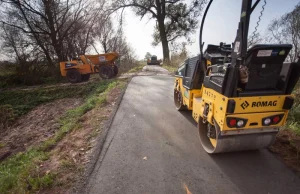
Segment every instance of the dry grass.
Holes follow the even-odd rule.
[[[171,60],[169,64],[164,63],[162,66],[162,67],[166,69],[172,73],[174,73],[177,69],[187,58],[185,55],[179,54],[177,55],[173,55],[171,58]]]

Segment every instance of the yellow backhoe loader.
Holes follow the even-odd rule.
[[[115,62],[118,58],[119,57],[117,53],[113,52],[112,53],[108,53],[95,55],[82,55],[77,58],[70,60],[71,61],[60,62],[60,68],[61,74],[62,76],[66,76],[69,82],[74,83],[78,83],[82,81],[88,81],[90,77],[90,74],[97,73],[99,73],[100,77],[104,79],[110,79],[117,75],[118,73],[118,68]]]
[[[226,152],[249,150],[254,150],[267,147],[273,143],[280,127],[285,125],[289,111],[292,107],[294,100],[292,92],[299,79],[300,73],[300,59],[298,62],[286,63],[286,59],[293,45],[288,44],[265,44],[255,45],[250,48],[247,47],[250,18],[251,14],[261,0],[256,0],[253,5],[251,0],[242,0],[241,15],[236,38],[233,44],[208,45],[204,53],[203,50],[202,33],[205,19],[212,0],[210,0],[204,13],[201,25],[200,34],[200,55],[186,60],[178,69],[175,74],[174,93],[174,100],[177,110],[191,110],[193,119],[198,123],[199,136],[202,146],[207,153],[212,154]]]

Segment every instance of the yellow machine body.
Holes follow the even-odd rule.
[[[105,65],[103,64],[110,65],[114,65],[114,61],[119,57],[118,53],[114,52],[110,52],[112,53],[99,54],[95,55],[85,55],[85,57],[89,59],[94,65]]]
[[[82,80],[81,76],[86,82],[89,78],[89,75],[95,73],[99,73],[102,78],[107,79],[112,78],[112,77],[117,75],[118,73],[118,68],[115,63],[119,56],[117,52],[113,52],[111,53],[100,54],[94,55],[80,55],[79,58],[74,59],[69,61],[61,62],[60,63],[60,69],[61,75],[65,77],[66,76],[71,83],[76,83],[81,81]]]
[[[228,98],[209,88],[202,87],[202,89],[196,90],[190,90],[185,88],[182,84],[182,78],[177,77],[175,80],[175,83],[179,83],[177,87],[180,88],[181,94],[183,97],[183,101],[184,105],[189,109],[187,110],[192,110],[192,115],[195,121],[199,123],[199,117],[203,117],[203,115],[205,104],[209,104],[209,109],[207,117],[207,121],[213,125],[213,119],[215,119],[221,128],[221,132],[227,133],[224,131],[238,131],[250,129],[265,128],[271,128],[284,126],[288,114],[288,110],[283,110],[282,108],[286,97],[293,97],[293,95],[286,95],[254,97],[250,97]],[[237,128],[230,128],[227,126],[226,119],[228,117],[235,117],[244,119],[248,120],[246,126],[241,129]],[[277,115],[284,114],[283,118],[278,124],[267,127],[262,125],[262,119],[267,117]],[[234,100],[237,105],[235,109],[234,113],[227,113],[226,111],[228,104],[228,100]],[[242,108],[242,104],[247,102],[245,109]],[[250,126],[251,123],[257,123],[257,125]],[[261,129],[262,131],[265,129]]]
[[[75,60],[68,61],[64,62],[60,62],[60,71],[62,76],[66,76],[68,70],[73,69],[79,70],[80,74],[90,74],[98,72],[94,67],[96,66],[91,62],[83,55],[81,55],[79,59]]]
[[[177,109],[180,110],[178,106],[183,107],[188,110],[192,111],[192,117],[197,122],[200,135],[201,144],[208,153],[216,153],[256,149],[266,147],[272,144],[280,128],[284,126],[288,117],[289,109],[284,108],[287,99],[294,99],[294,95],[275,95],[253,96],[229,98],[211,88],[206,88],[203,83],[198,89],[190,89],[184,85],[184,76],[179,73],[181,75],[175,75],[174,92],[174,98]],[[235,126],[234,127],[230,126],[230,119],[244,120],[246,124],[241,127]],[[208,125],[213,126],[216,130],[216,138],[211,138],[207,136],[208,130]],[[277,123],[273,123],[270,125],[265,125],[264,121],[267,117],[271,119],[278,116],[280,119]],[[176,100],[178,100],[178,94],[180,97],[181,105],[176,104]],[[211,62],[206,60],[206,65],[211,67]],[[206,73],[209,76],[212,72],[208,69]],[[228,110],[230,107],[230,103],[233,103],[232,110]],[[180,66],[178,72],[182,71],[183,66]]]

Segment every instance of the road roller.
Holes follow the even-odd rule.
[[[194,57],[188,58],[180,65],[175,73],[174,94],[174,101],[176,109],[179,111],[189,110],[193,118],[198,124],[199,135],[201,144],[204,150],[210,154],[239,151],[261,149],[270,146],[274,141],[279,129],[285,125],[289,111],[292,107],[294,102],[293,90],[299,80],[300,72],[300,59],[296,62],[287,62],[288,55],[292,48],[292,44],[259,44],[248,47],[248,35],[250,19],[251,14],[260,1],[244,0],[241,3],[241,14],[236,37],[233,43],[229,44],[223,43],[216,45],[208,44],[205,51],[203,52],[204,43],[202,41],[202,35],[205,18],[212,1],[210,0],[204,12],[200,30],[200,54]]]

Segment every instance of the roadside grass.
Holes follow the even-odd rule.
[[[175,66],[167,65],[163,64],[162,67],[168,70],[169,72],[174,73],[177,69],[177,67]]]
[[[297,87],[294,92],[295,98],[295,99],[293,107],[289,112],[287,123],[287,127],[293,131],[296,135],[300,136],[300,87],[298,84]]]
[[[126,72],[127,73],[136,73],[141,71],[145,65],[146,64],[142,63],[137,66],[133,68]]]
[[[81,85],[77,85],[61,86],[50,88],[39,88],[28,90],[10,90],[2,91],[0,97],[0,125],[6,126],[12,123],[21,116],[24,115],[33,109],[41,104],[65,98],[78,98],[76,97],[84,98],[91,94],[92,91],[97,90],[97,92],[101,91],[106,89],[108,82],[103,81],[105,82],[101,82],[101,87],[98,82],[93,82]]]
[[[49,155],[52,148],[69,133],[79,127],[80,123],[80,118],[86,113],[96,107],[100,106],[106,102],[106,96],[110,90],[117,86],[124,87],[127,83],[123,81],[111,80],[98,83],[93,83],[81,86],[71,86],[72,89],[65,88],[61,91],[59,88],[53,89],[58,93],[52,91],[48,93],[47,91],[38,91],[40,96],[35,98],[31,91],[27,91],[24,93],[27,97],[32,97],[40,101],[37,103],[31,103],[31,109],[39,104],[52,100],[66,97],[70,97],[70,94],[66,94],[66,90],[72,93],[72,97],[77,96],[84,97],[84,103],[80,106],[68,111],[61,117],[59,122],[61,126],[54,136],[45,141],[38,146],[31,148],[25,152],[17,154],[0,163],[0,193],[30,193],[38,191],[45,188],[48,188],[56,184],[55,178],[57,175],[55,172],[49,173],[42,172],[39,167],[41,162],[49,159]],[[66,161],[62,161],[62,167],[68,168],[71,164]],[[28,110],[17,107],[19,106],[11,106],[16,108],[16,110],[22,110],[24,115]],[[15,101],[20,104],[20,99],[11,100],[4,98],[8,102]],[[45,94],[55,95],[57,97],[49,97],[47,99]],[[18,91],[16,96],[21,95]]]
[[[7,86],[8,84],[7,85],[8,80],[12,79],[16,74],[15,67],[14,65],[10,65],[8,66],[4,65],[0,65],[0,88],[3,88]]]
[[[36,190],[41,187],[50,186],[53,180],[54,179],[50,180],[51,176],[53,179],[55,175],[48,175],[40,177],[38,176],[32,177],[39,168],[38,163],[48,159],[47,153],[39,151],[33,149],[24,153],[20,153],[6,160],[0,164],[0,193],[25,193],[26,190]]]

